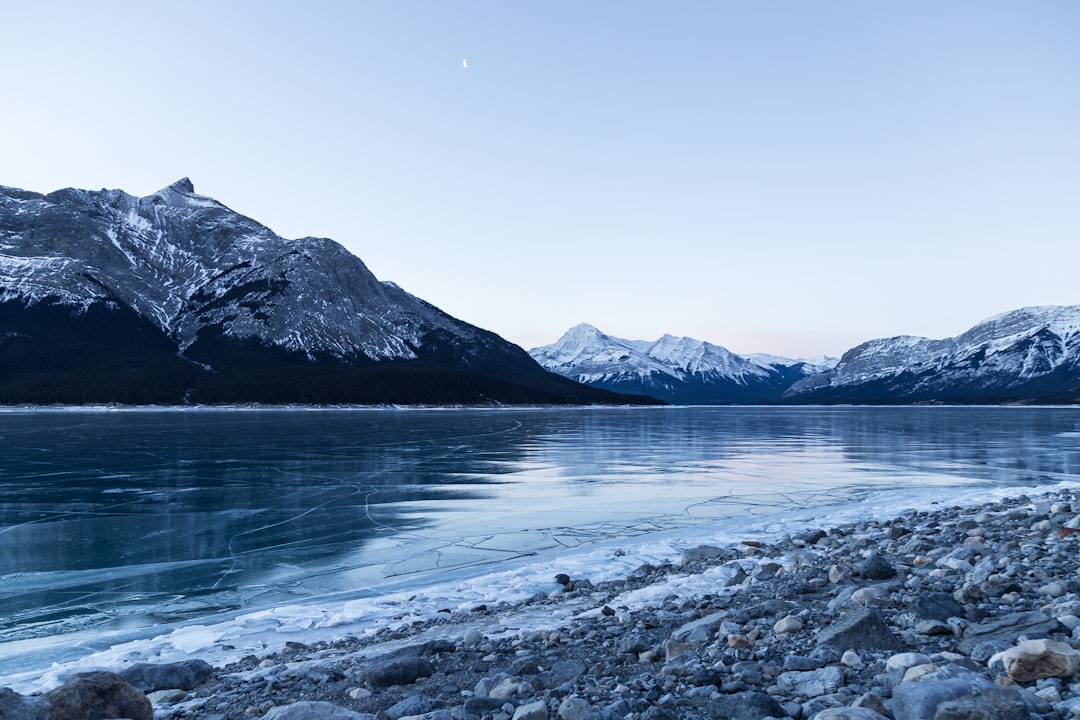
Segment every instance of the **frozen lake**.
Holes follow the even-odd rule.
[[[553,573],[575,562],[587,572],[589,551],[618,544],[685,537],[723,538],[725,533],[883,511],[922,504],[977,499],[992,491],[1028,489],[1080,479],[1080,408],[725,408],[237,410],[60,410],[0,412],[0,687],[11,677],[108,647],[280,607],[311,607],[309,627],[378,620],[378,612],[358,600],[472,579],[538,562]],[[544,589],[540,580],[518,578],[521,593]]]

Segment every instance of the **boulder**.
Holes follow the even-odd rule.
[[[979,623],[970,625],[965,628],[962,639],[958,644],[959,652],[969,655],[979,643],[991,640],[1013,643],[1019,635],[1043,637],[1056,630],[1060,625],[1056,619],[1038,611],[1011,613]]]
[[[49,702],[51,720],[103,720],[111,718],[126,718],[130,720],[153,720],[152,706],[146,695],[115,673],[103,671],[94,671],[77,674],[71,677],[61,686],[47,693],[44,697]]]
[[[0,689],[0,720],[50,720],[50,710],[48,701],[40,697],[25,697],[6,687]]]
[[[1007,675],[1017,682],[1030,682],[1038,679],[1055,677],[1070,678],[1075,675],[1080,664],[1080,655],[1068,644],[1046,639],[1024,641],[1004,652],[1002,659]]]
[[[968,720],[975,718],[982,720],[1026,720],[1035,716],[1020,693],[1011,688],[988,688],[958,699],[945,702],[939,705],[934,716],[934,720]]]
[[[890,562],[880,555],[874,554],[865,560],[859,568],[860,575],[871,580],[886,580],[896,576],[896,570]]]
[[[979,682],[964,678],[951,678],[938,681],[903,682],[893,689],[893,714],[896,720],[928,720],[934,718],[938,708],[944,703],[962,698],[981,690],[994,687],[989,680],[983,679]]]
[[[766,718],[779,718],[790,717],[784,709],[773,697],[761,692],[748,691],[720,696],[712,700],[708,706],[709,715],[716,720],[762,720]]]
[[[370,686],[375,688],[414,684],[420,677],[430,677],[434,672],[434,668],[430,661],[417,657],[401,657],[379,663],[368,668],[362,675],[363,681]]]
[[[407,697],[391,706],[383,711],[390,720],[398,720],[402,717],[420,715],[429,712],[435,707],[431,699],[424,695],[413,695]]]
[[[129,683],[145,693],[169,689],[191,690],[211,679],[213,675],[213,666],[199,658],[175,663],[161,664],[140,663],[131,666],[118,673]]]

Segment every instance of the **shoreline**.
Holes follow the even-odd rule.
[[[999,653],[1026,639],[1045,637],[1080,647],[1080,586],[1076,579],[1080,536],[1080,490],[1062,487],[1036,499],[1022,495],[981,504],[904,512],[889,520],[869,519],[803,531],[776,539],[747,537],[742,544],[688,549],[681,561],[641,566],[624,578],[598,581],[566,575],[552,558],[556,589],[518,602],[441,612],[406,626],[309,643],[289,642],[283,651],[252,654],[210,672],[209,681],[189,687],[144,687],[155,701],[154,717],[181,720],[238,720],[261,716],[298,719],[336,707],[345,719],[421,717],[431,720],[501,720],[725,717],[736,706],[742,717],[849,717],[912,720],[947,702],[1010,703],[1030,717],[1067,718],[1080,716],[1080,684],[1072,677],[1017,682],[1003,675]],[[406,673],[386,680],[379,672]]]

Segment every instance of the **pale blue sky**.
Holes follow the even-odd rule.
[[[143,196],[188,175],[197,188],[287,237],[331,236],[362,258],[377,276],[525,347],[549,343],[578,321],[630,339],[653,339],[666,332],[689,335],[740,351],[800,355],[837,354],[866,339],[901,334],[952,336],[991,314],[1031,304],[1080,304],[1080,2],[758,0],[694,2],[114,2],[0,2],[0,64],[4,68],[0,184],[47,192],[63,187],[118,188]]]

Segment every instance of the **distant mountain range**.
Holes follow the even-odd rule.
[[[46,195],[0,186],[0,403],[431,403],[597,403],[654,402],[584,386],[543,370],[524,350],[493,334],[454,318],[391,283],[378,281],[359,259],[331,240],[316,238],[286,240],[213,199],[196,194],[187,178],[151,195],[138,198],[118,190],[62,190]]]
[[[733,353],[720,346],[689,338],[666,335],[654,342],[622,339],[607,335],[591,325],[581,324],[569,330],[554,344],[533,349],[529,353],[545,368],[585,384],[621,392],[645,394],[675,404],[769,403],[778,401],[784,391],[803,378],[824,372],[835,360],[822,359],[812,362],[761,355],[744,357]]]
[[[554,344],[529,351],[546,369],[600,388],[648,394],[671,403],[692,404],[759,403],[794,404],[1023,403],[1080,403],[1080,306],[1028,307],[993,317],[957,337],[940,340],[906,336],[868,341],[848,351],[839,359],[792,360],[764,355],[740,356],[700,340],[666,336],[654,342],[622,340],[604,334],[589,325],[576,325]]]

